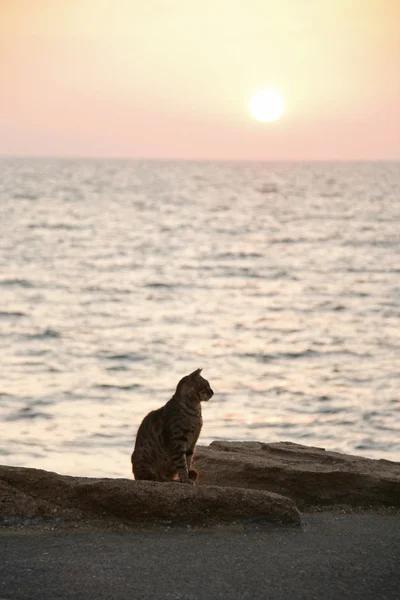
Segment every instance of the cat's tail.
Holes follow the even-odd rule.
[[[190,468],[188,474],[190,480],[195,481],[198,479],[199,473],[196,468]]]

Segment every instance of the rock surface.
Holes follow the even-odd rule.
[[[239,488],[268,490],[293,499],[301,510],[319,507],[329,507],[343,505],[354,507],[400,507],[400,463],[383,460],[376,460],[326,451],[322,448],[311,447],[285,442],[268,444],[259,442],[226,442],[214,441],[207,447],[197,446],[194,465],[199,471],[198,485],[233,486]]]
[[[286,442],[271,444],[255,442],[214,442],[208,447],[198,446],[194,463],[200,474],[197,486],[190,486],[177,483],[161,483],[120,479],[98,479],[64,476],[36,469],[0,466],[0,521],[9,522],[14,518],[47,518],[68,521],[84,520],[115,521],[126,523],[153,523],[167,521],[178,523],[197,524],[241,520],[272,521],[300,524],[300,516],[296,506],[305,511],[338,507],[382,509],[389,506],[400,510],[400,463],[352,456]]]
[[[243,519],[247,521],[270,521],[288,524],[300,525],[300,514],[293,501],[275,494],[258,490],[227,488],[212,486],[197,487],[178,483],[161,483],[120,479],[95,479],[65,476],[41,470],[17,467],[0,466],[0,522],[7,523],[11,522],[16,518],[50,518],[64,521],[84,519],[121,521],[127,523],[136,523],[168,521],[179,523],[191,523],[196,525],[215,522],[227,522]]]

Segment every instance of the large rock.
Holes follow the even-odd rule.
[[[41,470],[27,468],[0,466],[0,520],[10,523],[10,518],[32,517],[59,518],[63,520],[116,520],[128,523],[137,523],[167,521],[182,523],[201,524],[211,522],[226,522],[242,519],[249,521],[271,521],[296,525],[300,523],[300,515],[293,501],[275,494],[258,490],[251,490],[210,486],[199,487],[181,484],[177,482],[161,483],[120,479],[95,479],[64,476]]]
[[[287,442],[269,444],[257,442],[225,442],[215,441],[208,447],[197,447],[194,464],[200,473],[199,485],[214,485],[266,490],[287,496],[293,499],[301,510],[309,508],[339,505],[345,505],[353,507],[374,507],[391,506],[400,507],[400,463],[383,460],[376,460],[326,451],[322,448],[310,447]]]

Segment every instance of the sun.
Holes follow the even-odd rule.
[[[252,116],[257,120],[261,122],[271,122],[280,118],[284,111],[285,106],[283,98],[276,92],[272,90],[265,89],[258,92],[251,97],[249,104],[249,109]]]

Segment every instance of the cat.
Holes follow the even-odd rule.
[[[136,480],[173,481],[177,476],[181,483],[193,484],[198,474],[196,470],[191,467],[195,448],[202,426],[201,402],[210,400],[214,393],[208,381],[201,376],[202,368],[197,370],[181,379],[172,398],[162,407],[149,413],[143,420],[138,430],[134,450],[131,457],[132,471]]]

